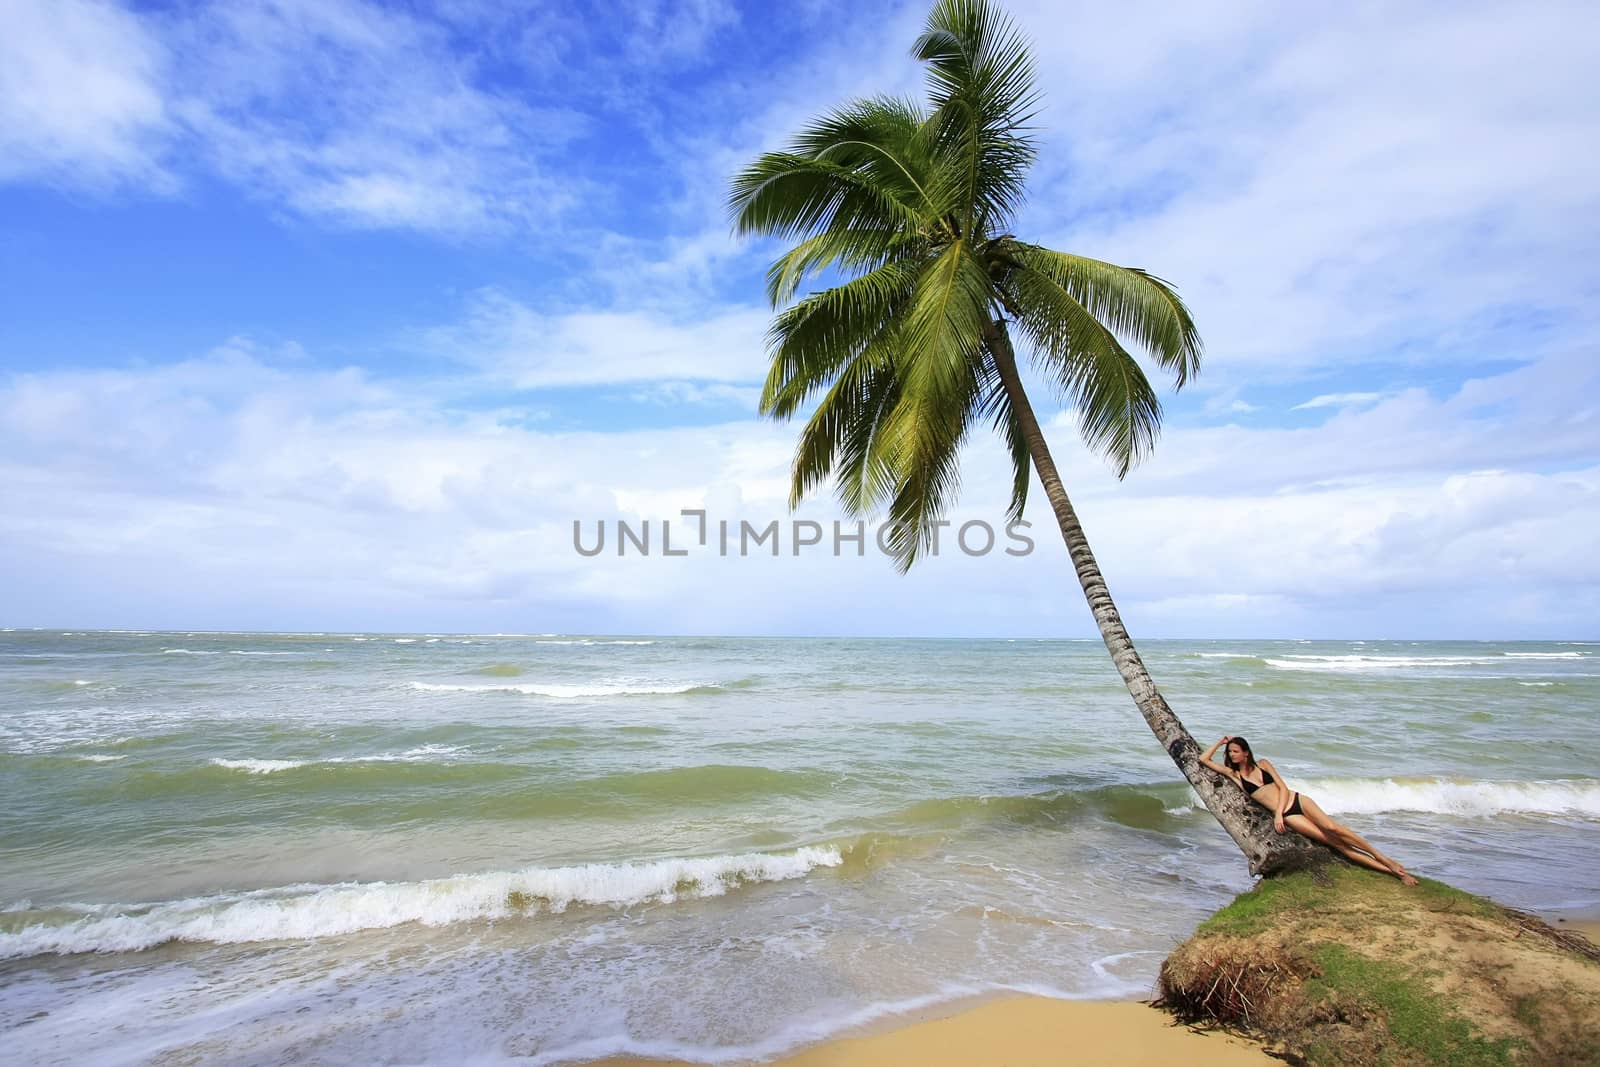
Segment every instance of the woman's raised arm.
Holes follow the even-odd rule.
[[[1218,748],[1233,740],[1231,735],[1227,735],[1216,742],[1199,757],[1199,762],[1207,768],[1222,774],[1237,781],[1237,772],[1222,764],[1215,762],[1212,758]]]

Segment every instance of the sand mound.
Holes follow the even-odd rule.
[[[1165,961],[1161,971],[1162,1005],[1188,1020],[1205,1020],[1248,1031],[1272,1043],[1289,1061],[1316,1064],[1600,1064],[1600,949],[1576,933],[1556,930],[1538,919],[1431,881],[1409,890],[1388,877],[1342,866],[1267,879],[1209,919]]]

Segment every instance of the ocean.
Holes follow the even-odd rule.
[[[1085,999],[1148,995],[1162,956],[1250,881],[1242,856],[1193,796],[1140,719],[1099,641],[756,639],[520,635],[71,632],[0,631],[0,1045],[8,1062],[43,1064],[557,1063],[627,1053],[727,1062],[766,1056],[897,1013],[1003,989]],[[1600,643],[1144,641],[1150,672],[1199,742],[1242,733],[1300,789],[1414,871],[1543,915],[1600,914]]]

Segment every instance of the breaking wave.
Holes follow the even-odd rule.
[[[0,922],[0,959],[52,954],[136,951],[175,941],[221,944],[321,938],[415,923],[433,926],[504,918],[541,911],[560,912],[573,905],[622,907],[652,902],[719,896],[746,884],[797,879],[820,867],[838,867],[844,860],[836,847],[805,847],[782,854],[759,853],[493,872],[411,882],[304,885],[179,900],[151,905],[66,906],[7,912]]]

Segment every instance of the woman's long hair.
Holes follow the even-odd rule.
[[[1231,770],[1240,770],[1247,772],[1256,766],[1256,761],[1248,741],[1243,736],[1234,736],[1224,748],[1224,765]],[[1231,748],[1235,743],[1243,749],[1247,762],[1244,768],[1237,768],[1231,759]]]

